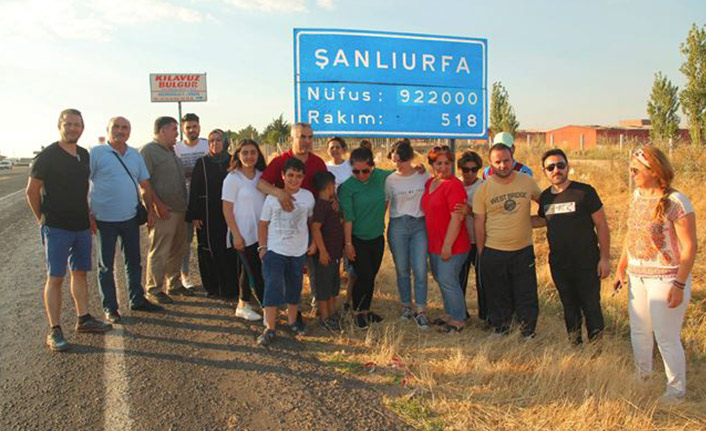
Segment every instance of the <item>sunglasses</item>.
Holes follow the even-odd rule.
[[[558,163],[553,163],[546,166],[545,169],[549,172],[553,172],[555,168],[561,170],[565,169],[567,165],[566,164],[565,162],[556,162]]]
[[[363,174],[369,174],[371,171],[371,169],[366,168],[364,169],[352,169],[352,173],[356,175]]]
[[[476,166],[472,167],[468,167],[464,166],[459,169],[461,169],[463,173],[467,173],[471,172],[476,173],[478,172],[480,168]]]

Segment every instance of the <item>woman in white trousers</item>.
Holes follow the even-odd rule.
[[[691,272],[695,258],[697,246],[695,219],[692,205],[686,196],[671,187],[674,171],[667,157],[657,147],[647,146],[634,152],[630,162],[630,172],[636,188],[630,205],[627,235],[618,267],[619,282],[629,286],[629,310],[631,329],[631,339],[638,376],[642,379],[647,379],[651,373],[654,339],[656,339],[664,364],[667,381],[667,388],[661,400],[669,403],[682,401],[686,392],[686,361],[680,335],[686,310],[691,294]]]

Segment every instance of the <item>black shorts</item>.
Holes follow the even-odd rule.
[[[328,265],[324,266],[319,263],[319,256],[318,253],[314,256],[315,268],[315,297],[317,301],[325,301],[333,297],[338,296],[340,288],[340,259],[331,259]]]

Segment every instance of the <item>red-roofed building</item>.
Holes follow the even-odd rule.
[[[577,125],[571,125],[551,130],[546,133],[546,142],[548,146],[575,150],[595,148],[599,145],[611,145],[618,144],[622,136],[623,144],[646,144],[650,142],[650,135],[651,125],[649,120],[639,119],[621,121],[619,126],[607,127],[596,125],[581,126]],[[690,142],[689,134],[687,129],[680,129],[677,133],[676,141],[684,143]]]

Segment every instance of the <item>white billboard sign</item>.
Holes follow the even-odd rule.
[[[151,102],[203,102],[207,101],[207,95],[206,74],[183,73],[165,74],[155,73],[150,75]]]

